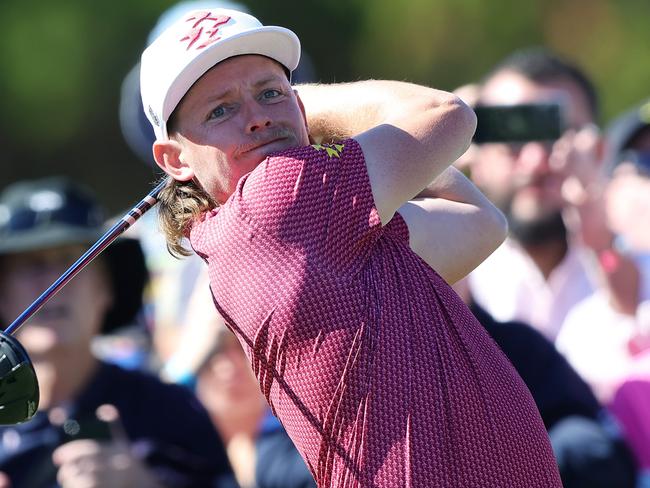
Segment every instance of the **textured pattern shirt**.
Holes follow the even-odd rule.
[[[216,306],[243,345],[266,398],[306,462],[320,488],[475,487],[561,487],[546,431],[528,391],[507,360],[447,283],[409,248],[407,225],[398,213],[383,227],[374,204],[363,154],[357,142],[349,139],[340,145],[299,147],[267,158],[252,172],[241,179],[233,196],[219,209],[206,213],[193,227],[190,236],[194,250],[207,261]]]

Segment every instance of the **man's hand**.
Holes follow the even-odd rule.
[[[578,130],[569,130],[555,143],[551,154],[550,163],[553,170],[564,175],[565,179],[562,189],[562,196],[569,205],[579,205],[588,197],[590,192],[601,189],[604,182],[603,174],[601,170],[603,143],[599,130],[595,125],[590,124]]]
[[[566,204],[563,213],[563,218],[572,237],[598,257],[599,266],[611,304],[618,312],[634,316],[638,304],[640,281],[639,271],[634,261],[612,249],[615,236],[608,220],[604,196],[606,184],[606,179],[602,169],[602,140],[595,126],[589,125],[577,131],[569,131],[555,144],[550,162],[554,170],[564,174],[565,178],[562,188],[562,196]]]
[[[62,488],[123,488],[131,487],[154,488],[160,486],[144,463],[132,455],[127,444],[118,442],[98,442],[94,440],[77,440],[65,444],[56,449],[53,454],[53,462],[59,467],[57,479]]]
[[[409,242],[411,249],[433,268],[451,285],[469,273],[494,251],[505,239],[507,232],[507,222],[502,213],[455,167],[448,168],[414,199],[402,206],[399,210],[409,229]]]
[[[602,140],[597,128],[591,124],[577,131],[573,130],[567,131],[555,145],[551,158],[551,164],[553,169],[563,174],[565,179],[562,188],[562,196],[566,204],[563,214],[566,224],[572,235],[588,248],[598,252],[610,247],[614,236],[607,224],[603,195],[606,180],[601,170],[602,160]]]
[[[634,249],[650,252],[650,234],[647,223],[650,222],[650,178],[632,172],[628,172],[614,177],[606,189],[606,204],[608,220],[613,230],[624,236],[628,244]]]
[[[10,479],[7,474],[1,471],[0,472],[0,488],[11,488],[12,484]]]

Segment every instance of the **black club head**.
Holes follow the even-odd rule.
[[[39,388],[37,378],[31,361],[23,347],[13,336],[0,331],[0,425],[17,424],[30,419],[37,410],[39,401]]]

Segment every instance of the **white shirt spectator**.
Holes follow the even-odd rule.
[[[529,324],[554,342],[569,311],[579,302],[593,293],[595,289],[595,281],[589,273],[586,259],[577,248],[571,246],[565,257],[546,279],[526,252],[513,239],[508,239],[494,253],[469,275],[470,290],[475,301],[499,321],[519,320]]]
[[[597,291],[574,307],[567,316],[562,329],[557,338],[556,345],[576,370],[591,386],[594,392],[601,402],[608,403],[622,381],[639,372],[650,373],[650,289],[648,281],[650,277],[650,256],[637,258],[643,281],[640,304],[635,317],[618,313],[611,306],[605,291]],[[635,343],[630,346],[630,340]]]

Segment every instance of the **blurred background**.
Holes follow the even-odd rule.
[[[577,61],[592,76],[603,98],[603,124],[650,93],[650,65],[647,61],[650,47],[650,2],[642,0],[444,0],[330,0],[274,1],[250,0],[244,3],[264,23],[286,25],[298,34],[313,63],[317,79],[326,82],[381,77],[414,81],[449,90],[478,79],[495,63],[517,47],[542,44]],[[136,202],[148,189],[157,174],[128,148],[120,131],[118,111],[121,82],[139,58],[149,32],[161,12],[173,4],[172,0],[115,0],[110,2],[22,0],[0,1],[0,91],[1,95],[0,126],[0,188],[20,179],[56,174],[69,175],[93,188],[114,213]]]
[[[650,488],[650,268],[650,187],[650,0],[240,0],[240,4],[267,25],[281,25],[296,31],[303,44],[303,62],[294,77],[329,83],[379,77],[410,81],[450,91],[464,85],[463,98],[470,103],[483,76],[515,49],[541,45],[579,65],[596,86],[602,109],[597,124],[607,129],[605,146],[589,115],[562,135],[556,118],[553,137],[512,138],[472,147],[457,164],[508,214],[512,232],[494,266],[474,271],[475,282],[460,282],[457,289],[515,366],[531,391],[547,429],[566,487]],[[82,443],[61,460],[60,456],[78,441],[95,440],[93,473],[111,472],[106,486],[145,486],[140,476],[170,477],[167,486],[209,486],[208,479],[232,480],[247,488],[312,488],[312,477],[260,393],[245,354],[215,311],[202,259],[172,260],[157,229],[154,211],[133,228],[132,255],[118,254],[119,242],[110,247],[94,281],[82,275],[33,320],[42,320],[20,332],[35,332],[26,350],[38,354],[41,408],[33,422],[0,429],[0,486],[46,486],[19,477],[85,475],[74,468],[89,450]],[[60,175],[89,187],[111,215],[118,215],[141,199],[160,176],[151,161],[150,143],[140,123],[141,104],[136,86],[139,59],[157,19],[179,0],[55,0],[0,0],[0,190],[17,181]],[[98,209],[60,183],[51,188],[60,205],[31,203],[37,190],[22,190],[19,198],[0,200],[0,298],[0,311],[11,319],[77,257],[87,238],[78,242],[67,226],[79,215],[95,217]],[[114,285],[115,304],[139,309],[120,330],[105,328],[97,318],[111,313],[102,279]],[[532,84],[530,103],[540,103],[544,90],[557,81],[577,82],[571,76],[539,80],[515,69],[518,86]],[[83,404],[87,391],[105,386],[116,414],[104,420],[93,403]],[[584,85],[562,87],[573,108],[584,101]],[[45,241],[50,224],[62,226],[71,243]],[[143,460],[136,452],[142,441],[164,456]],[[150,389],[141,389],[138,370],[150,372],[175,386],[149,378]],[[67,420],[85,425],[74,440],[65,429]],[[128,470],[112,468],[108,455],[129,460]],[[539,106],[525,120],[546,128]],[[88,217],[84,224],[95,239],[101,221]],[[109,425],[123,425],[129,442],[108,429]],[[53,379],[75,377],[74,389]],[[35,449],[42,453],[37,470],[32,456]],[[68,336],[58,330],[94,331]],[[9,246],[23,239],[36,247]],[[131,480],[120,484],[114,476],[120,473]],[[57,338],[79,336],[82,340],[66,342]],[[482,127],[508,127],[491,121]],[[124,371],[104,363],[118,363]]]

